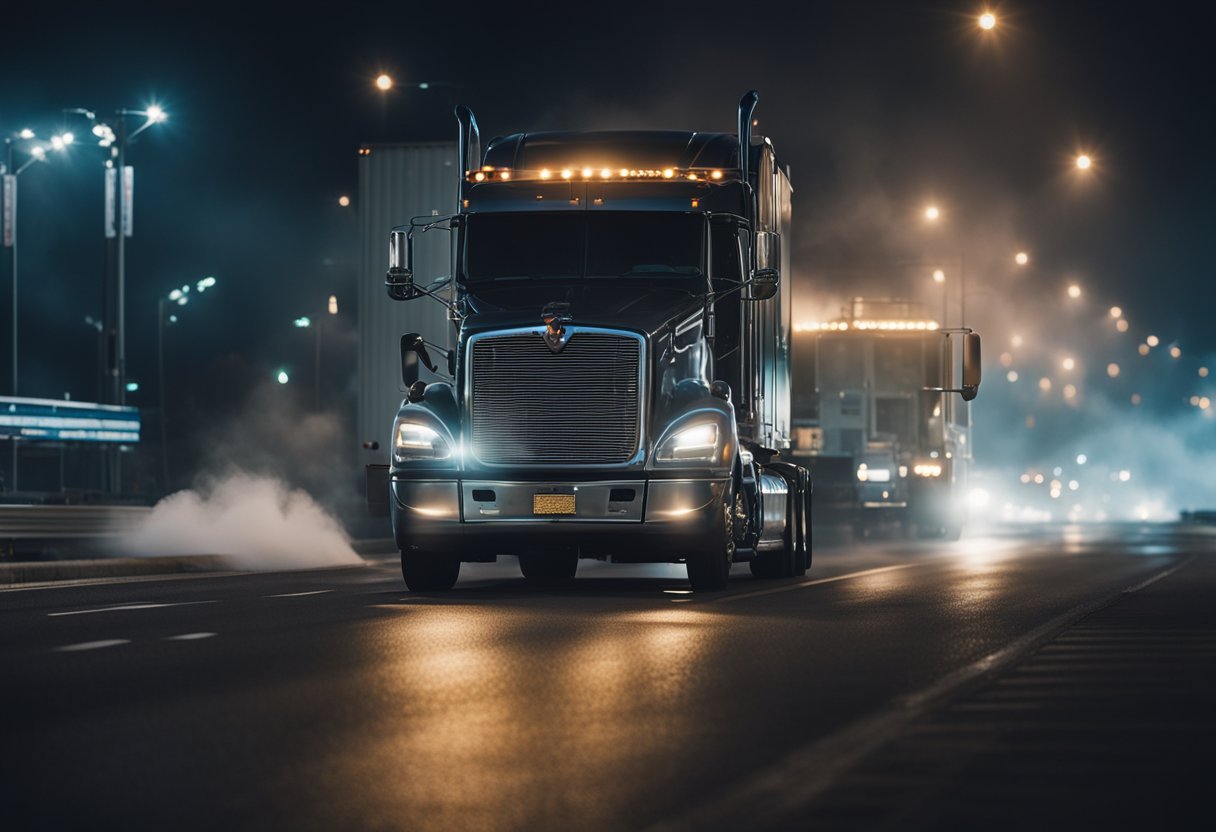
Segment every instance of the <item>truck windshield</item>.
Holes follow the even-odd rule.
[[[665,212],[595,213],[474,214],[468,218],[465,231],[463,275],[466,282],[477,283],[506,281],[634,278],[666,282],[703,278],[705,220],[703,215]]]

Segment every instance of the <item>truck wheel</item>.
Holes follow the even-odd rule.
[[[452,589],[458,578],[461,562],[455,558],[431,552],[407,551],[401,550],[401,562],[403,578],[409,590],[417,592],[436,591],[446,591]]]
[[[686,561],[689,580],[694,591],[719,591],[726,588],[736,548],[735,537],[735,499],[729,492],[724,497],[722,507],[722,524],[720,537],[705,549],[687,556]]]
[[[519,564],[523,576],[530,581],[539,582],[553,582],[573,579],[577,571],[578,559],[578,552],[566,553],[527,553],[519,555]]]

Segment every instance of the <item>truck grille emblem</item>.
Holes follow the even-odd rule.
[[[546,344],[552,352],[557,353],[564,348],[569,339],[569,334],[564,325],[572,320],[568,303],[550,303],[544,307],[541,317],[546,326],[546,330],[543,336]]]

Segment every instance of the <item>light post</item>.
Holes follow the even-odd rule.
[[[311,328],[314,333],[314,410],[320,411],[321,385],[321,350],[322,330],[326,316],[332,317],[338,315],[338,303],[336,295],[331,294],[328,299],[325,315],[318,315],[315,319],[309,316],[301,316],[293,320],[293,325],[297,328],[306,329]],[[285,383],[280,378],[280,383]]]
[[[19,294],[17,210],[18,177],[32,165],[47,159],[46,147],[41,144],[31,144],[27,152],[29,157],[20,167],[14,167],[14,152],[16,142],[34,142],[37,134],[27,127],[16,134],[5,137],[6,152],[4,165],[0,165],[0,172],[3,176],[3,245],[9,249],[11,292],[11,394],[17,397],[19,384],[18,364],[19,346],[18,338],[19,328]],[[73,135],[68,133],[53,137],[52,148],[61,151],[72,143]]]
[[[167,420],[166,407],[163,342],[165,324],[176,322],[176,315],[166,316],[166,306],[170,304],[174,306],[184,306],[188,303],[191,288],[188,283],[157,299],[157,358],[158,372],[159,422],[161,446],[163,489],[167,492],[169,488],[169,465],[167,447]],[[198,281],[195,285],[196,292],[200,295],[217,284],[217,279],[211,275]]]
[[[21,166],[14,168],[14,151],[16,142],[33,143],[37,137],[32,129],[26,128],[13,135],[5,135],[5,161],[0,166],[2,189],[2,212],[3,238],[0,242],[9,250],[9,258],[11,282],[11,395],[17,397],[19,387],[19,289],[17,221],[18,217],[17,194],[18,177],[32,165],[46,159],[46,147],[41,144],[29,144],[27,152],[29,157]],[[12,472],[11,489],[16,491],[18,479],[18,439],[12,438]],[[50,145],[57,151],[63,151],[74,139],[71,133],[54,136]]]
[[[97,145],[109,151],[109,157],[105,161],[105,230],[108,265],[104,283],[103,319],[105,323],[102,392],[102,401],[112,404],[125,405],[126,394],[125,315],[125,238],[133,235],[133,209],[134,169],[125,163],[128,143],[149,127],[167,120],[167,113],[159,105],[151,105],[144,110],[120,109],[114,112],[113,125],[100,121],[93,111],[83,108],[67,108],[63,113],[81,115],[91,123],[91,134],[97,138]],[[115,446],[110,457],[111,488],[118,493],[122,488],[121,467],[119,449]],[[141,116],[145,122],[133,130],[129,129],[127,116]]]

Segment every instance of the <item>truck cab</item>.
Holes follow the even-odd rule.
[[[790,337],[789,254],[792,187],[770,141],[751,135],[752,116],[758,97],[753,91],[740,100],[737,134],[673,131],[519,133],[492,139],[482,152],[477,121],[465,107],[456,109],[460,132],[460,194],[452,215],[419,217],[391,232],[386,290],[393,301],[441,303],[453,328],[454,349],[444,351],[413,332],[402,336],[402,373],[408,392],[393,421],[389,466],[369,472],[369,502],[387,502],[407,584],[413,590],[444,590],[455,584],[461,563],[517,555],[525,577],[542,581],[572,577],[579,559],[685,563],[694,590],[723,589],[733,561],[749,561],[756,576],[803,575],[810,563],[810,479],[807,470],[786,460],[790,446]],[[412,246],[422,233],[449,235],[451,275],[414,275]],[[416,381],[419,363],[446,376],[439,382]]]

